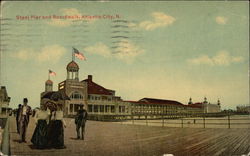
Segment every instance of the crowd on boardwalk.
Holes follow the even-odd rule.
[[[66,128],[66,124],[63,118],[63,113],[60,107],[58,107],[56,101],[50,100],[41,108],[33,112],[31,108],[28,104],[28,99],[24,97],[23,101],[23,105],[19,104],[16,113],[15,112],[16,118],[16,123],[17,131],[20,135],[20,143],[26,143],[26,134],[31,114],[34,118],[36,126],[32,136],[31,141],[35,147],[39,149],[54,148],[66,148],[64,144],[64,128]],[[75,118],[76,129],[77,139],[81,139],[84,140],[85,126],[87,119],[87,111],[81,106]]]

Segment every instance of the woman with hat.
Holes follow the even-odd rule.
[[[60,107],[59,108],[55,101],[50,101],[51,103],[50,107],[51,111],[50,120],[48,128],[48,146],[51,148],[65,148],[64,143],[64,127],[66,127],[66,124],[63,118],[63,112]]]
[[[48,139],[47,137],[48,125],[50,115],[50,111],[47,109],[47,105],[45,103],[42,108],[41,110],[37,110],[37,113],[35,115],[34,120],[35,118],[36,127],[33,134],[31,141],[35,146],[36,148],[41,149],[45,148],[47,147]]]

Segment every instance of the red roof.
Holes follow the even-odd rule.
[[[171,100],[160,99],[148,98],[144,98],[139,100],[141,102],[142,102],[154,104],[160,104],[175,105],[183,105],[183,104],[177,101]]]
[[[201,108],[203,104],[204,103],[198,102],[197,103],[191,104],[190,104],[187,106],[194,107]]]
[[[144,98],[142,99],[138,100],[140,101],[126,101],[124,102],[128,102],[140,104],[154,104],[152,105],[156,104],[171,105],[176,105],[183,106],[183,104],[179,102],[171,100],[156,99],[150,98]]]
[[[48,81],[47,79],[46,84],[53,84],[53,81],[49,80]]]
[[[86,79],[82,81],[83,83],[83,81],[87,82],[87,86],[88,94],[92,94],[107,95],[112,95],[112,91],[111,93],[112,90],[107,89],[97,84],[90,79]]]
[[[67,68],[66,66],[67,70],[71,69],[75,69],[78,70],[79,68],[79,67],[75,61],[71,61],[67,66]]]

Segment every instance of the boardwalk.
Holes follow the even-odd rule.
[[[221,155],[225,156],[246,154],[250,152],[250,136],[249,129],[222,129],[180,128],[157,127],[133,125],[122,125],[118,123],[102,122],[88,121],[86,131],[86,137],[84,141],[80,140],[75,140],[75,127],[72,119],[66,119],[67,127],[65,130],[65,141],[66,149],[55,149],[43,150],[33,149],[30,139],[34,129],[34,122],[31,118],[27,139],[28,143],[18,143],[19,138],[15,130],[15,122],[14,118],[11,118],[10,123],[10,147],[12,155],[34,155],[38,156],[41,155],[60,156],[73,155],[90,156],[88,155],[97,156],[154,156],[159,156],[165,154],[173,154],[176,156],[192,156],[197,155],[206,156]]]

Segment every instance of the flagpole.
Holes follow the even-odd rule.
[[[73,46],[72,49],[72,61],[74,61],[74,55]]]

